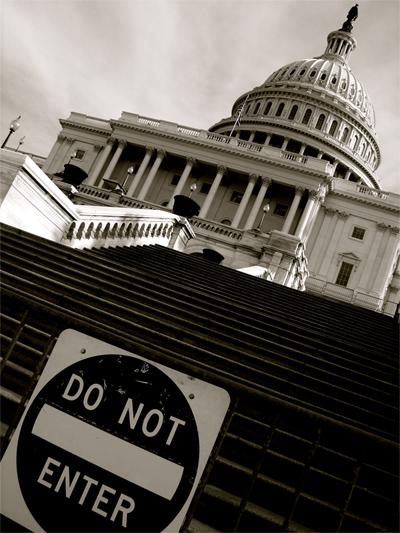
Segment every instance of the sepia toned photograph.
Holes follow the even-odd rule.
[[[400,117],[400,4],[399,0],[190,0],[2,0],[0,7],[0,265],[1,269],[0,332],[0,528],[2,532],[166,532],[170,533],[267,532],[399,532],[399,517]]]

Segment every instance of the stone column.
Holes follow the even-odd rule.
[[[295,194],[291,205],[287,214],[281,231],[285,233],[289,233],[292,224],[300,202],[302,196],[305,188],[297,187],[295,189]]]
[[[260,189],[253,206],[244,227],[245,231],[253,228],[257,215],[260,209],[263,202],[268,188],[273,181],[269,178],[265,177],[261,177],[262,183]]]
[[[323,155],[323,152],[319,151],[317,157],[317,159],[321,159]]]
[[[385,230],[387,226],[384,224],[377,224],[376,230],[370,239],[371,244],[369,248],[367,257],[363,263],[363,267],[361,275],[358,284],[359,287],[367,291],[371,288],[369,282],[373,275],[374,266],[376,262],[379,247],[382,241],[382,237]]]
[[[333,177],[337,167],[339,163],[338,159],[337,161],[336,159],[332,165],[333,168],[332,173],[332,177]]]
[[[186,165],[173,193],[171,198],[167,206],[168,208],[172,208],[174,203],[174,197],[178,195],[180,195],[183,190],[195,162],[195,158],[189,157],[187,159]]]
[[[103,147],[102,145],[95,145],[94,144],[93,149],[96,154],[90,166],[88,174],[90,175],[92,171],[95,167],[99,157],[99,154]]]
[[[381,298],[383,298],[388,282],[390,274],[391,274],[396,256],[397,246],[399,237],[400,229],[399,227],[390,227],[388,229],[390,233],[380,265],[373,285],[372,292],[376,293]]]
[[[336,223],[329,245],[327,249],[319,271],[319,274],[326,277],[329,268],[332,262],[333,256],[336,250],[338,243],[343,231],[345,223],[346,218],[349,216],[348,213],[337,211],[337,219]]]
[[[318,211],[315,207],[316,203],[321,201],[321,192],[317,190],[310,190],[309,193],[309,198],[300,220],[295,232],[295,236],[299,237],[299,238],[304,240],[304,232],[307,226],[312,218],[315,220]]]
[[[138,185],[144,173],[147,168],[153,152],[155,150],[151,147],[147,146],[146,149],[145,155],[136,174],[135,175],[127,191],[127,196],[133,196]]]
[[[299,155],[303,155],[306,148],[306,145],[304,144],[302,144],[299,152]]]
[[[47,174],[52,167],[54,168],[53,161],[55,161],[64,142],[66,138],[64,135],[60,134],[57,138],[56,142],[53,146],[49,154],[46,159],[45,163],[43,164],[42,169]],[[60,169],[55,169],[55,171],[56,171]]]
[[[222,166],[218,166],[218,170],[211,187],[209,192],[201,209],[199,215],[200,218],[206,218],[208,212],[212,202],[214,198],[218,188],[226,171],[226,167]]]
[[[352,171],[349,169],[348,169],[345,175],[344,179],[348,181],[351,175]]]
[[[103,174],[102,180],[109,179],[111,176],[118,162],[123,151],[127,144],[125,140],[118,140],[118,145],[116,150],[108,166],[105,171],[104,176]],[[101,187],[102,183],[102,181],[100,185]]]
[[[285,151],[287,147],[288,143],[289,140],[286,138],[285,137],[281,148],[282,151]]]
[[[311,269],[314,274],[318,274],[321,263],[325,256],[326,251],[329,245],[333,231],[335,225],[333,221],[333,217],[337,212],[333,209],[329,208],[325,208],[325,215],[322,222],[319,233],[314,243],[312,251],[308,258]]]
[[[266,141],[265,139],[264,145],[267,145],[265,146],[269,145],[272,135],[271,134],[267,134]]]
[[[251,132],[249,137],[248,142],[253,142],[255,134],[255,132]]]
[[[163,159],[167,153],[163,150],[157,150],[157,156],[147,177],[144,184],[137,197],[140,200],[144,200],[152,184]]]
[[[107,143],[102,152],[99,156],[99,158],[92,172],[90,173],[86,183],[89,185],[94,185],[112,149],[115,139],[111,138],[107,140]]]
[[[238,228],[242,217],[247,206],[251,195],[258,177],[258,176],[252,173],[249,177],[249,181],[243,196],[235,214],[232,222],[230,227]]]

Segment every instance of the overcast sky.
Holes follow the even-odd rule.
[[[232,104],[239,95],[260,84],[276,69],[295,60],[321,55],[325,50],[327,33],[340,27],[354,1],[329,0],[29,0],[1,0],[1,141],[7,134],[10,121],[21,113],[21,128],[11,137],[8,147],[15,147],[22,136],[26,137],[22,150],[44,155],[48,154],[60,130],[58,118],[65,118],[74,111],[102,118],[118,118],[123,110],[194,127],[206,129],[223,117],[229,116]],[[400,41],[399,0],[359,0],[359,16],[352,31],[359,45],[350,58],[350,67],[369,93],[376,112],[378,141],[381,148],[383,161],[377,173],[382,188],[400,193],[400,149],[399,144],[400,102],[399,57]]]

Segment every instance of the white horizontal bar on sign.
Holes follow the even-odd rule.
[[[45,404],[39,413],[32,430],[33,434],[91,463],[156,494],[168,500],[172,499],[181,480],[183,472],[183,467],[166,459],[113,435],[49,405]]]

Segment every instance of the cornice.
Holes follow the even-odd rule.
[[[72,128],[91,132],[91,133],[95,133],[100,134],[105,136],[109,136],[111,134],[110,130],[99,128],[94,127],[96,126],[91,126],[84,124],[66,120],[64,119],[60,119],[60,123],[63,127],[67,126]]]
[[[124,122],[112,121],[117,126],[127,128],[142,133],[149,134],[147,133],[156,134],[161,137],[193,146],[198,146],[218,152],[240,156],[241,158],[245,157],[249,160],[258,162],[264,164],[267,162],[273,166],[289,170],[293,170],[293,166],[288,161],[278,161],[278,160],[266,157],[259,157],[253,152],[236,151],[234,147],[230,147],[227,145],[212,145],[203,141],[197,137],[192,137],[188,138],[175,135],[171,132],[167,132],[153,128],[146,129],[145,127],[134,124],[129,124]],[[316,177],[321,178],[321,173],[311,169],[301,166],[296,166],[296,170],[300,170],[304,174]]]
[[[357,194],[353,194],[347,191],[333,190],[329,189],[329,196],[333,195],[358,201],[365,204],[373,206],[377,208],[386,210],[391,212],[400,214],[400,207],[398,207],[374,200],[371,196],[364,196]]]

